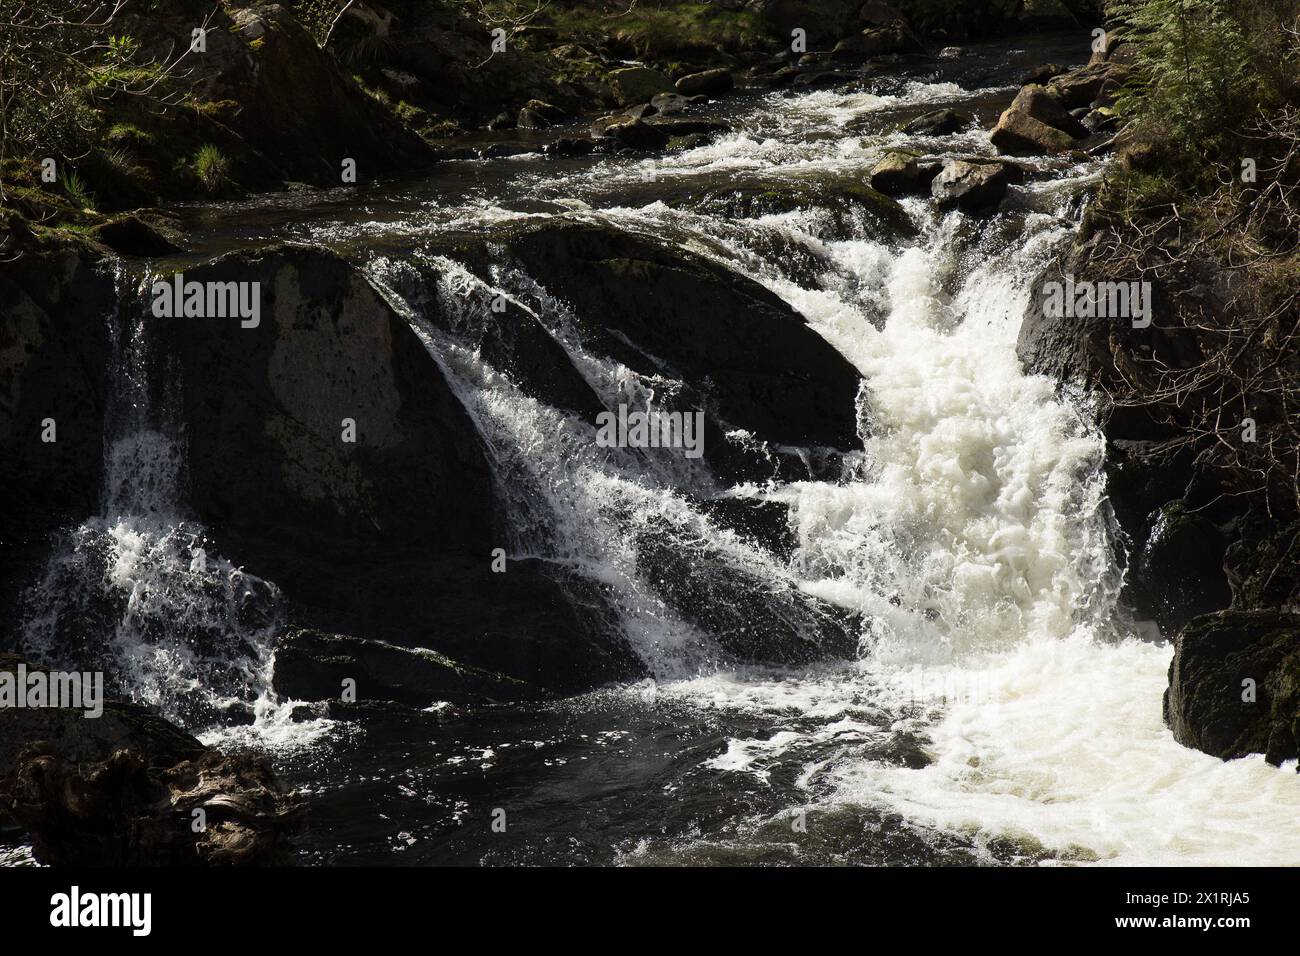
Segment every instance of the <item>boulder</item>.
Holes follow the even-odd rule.
[[[1300,738],[1300,614],[1271,611],[1224,611],[1195,618],[1178,633],[1164,701],[1164,717],[1176,740],[1183,744],[1226,760],[1261,752],[1274,765],[1297,757],[1297,742]]]
[[[329,251],[315,248],[276,247],[227,256],[184,273],[189,282],[260,282],[262,311],[257,327],[243,328],[239,319],[158,319],[158,336],[182,380],[179,397],[187,434],[190,506],[215,535],[219,549],[259,576],[277,583],[290,603],[290,622],[443,653],[460,663],[527,682],[537,691],[575,691],[637,672],[617,631],[572,607],[568,584],[542,568],[521,564],[502,575],[490,571],[493,550],[507,543],[500,500],[483,440],[430,349],[359,271]],[[485,331],[484,350],[508,368],[521,349],[559,361],[564,354],[543,332],[507,315],[501,328]],[[345,419],[354,424],[355,442],[343,440]],[[563,395],[563,379],[550,382]]]
[[[717,96],[727,92],[733,88],[734,82],[731,72],[724,68],[716,68],[682,76],[675,83],[676,92],[688,97],[698,95]]]
[[[691,105],[689,98],[678,93],[662,93],[656,95],[651,99],[650,104],[659,114],[666,115],[683,112]]]
[[[212,751],[144,706],[107,700],[100,717],[86,720],[81,711],[57,708],[15,709],[0,724],[0,809],[30,834],[36,861],[51,866],[141,866],[245,865],[287,862],[294,837],[302,828],[304,808],[278,780],[264,755]],[[0,657],[0,670],[17,670],[18,658]],[[204,828],[194,828],[196,809],[203,811]]]
[[[1074,148],[1075,140],[1070,134],[1055,128],[1023,113],[1008,108],[1001,116],[990,138],[993,145],[1003,152],[1015,155],[1047,154],[1065,152]]]
[[[706,208],[715,213],[737,218],[753,218],[805,209],[825,209],[836,237],[843,238],[850,236],[858,225],[865,225],[874,236],[900,238],[913,235],[916,229],[904,210],[894,199],[861,182],[843,179],[785,178],[781,179],[741,181],[691,197],[691,204]]]
[[[115,217],[90,229],[90,237],[121,255],[141,257],[160,257],[182,252],[178,231],[161,217],[141,211],[136,213]]]
[[[739,428],[772,445],[850,450],[861,447],[855,408],[859,379],[857,372],[788,305],[756,283],[708,259],[650,239],[591,224],[559,220],[522,231],[506,240],[511,253],[551,295],[568,302],[575,312],[584,346],[646,375],[659,375],[686,383],[692,407],[704,409],[709,429],[703,457],[727,480],[770,466],[762,459],[756,463],[720,435]]]
[[[1039,85],[1045,85],[1055,77],[1067,72],[1069,68],[1057,63],[1048,63],[1033,69],[1020,80],[1020,86]]]
[[[674,84],[666,74],[643,66],[630,66],[611,71],[608,80],[618,105],[625,106],[649,101],[657,94],[675,91]]]
[[[1112,93],[1120,87],[1130,74],[1127,67],[1104,62],[1092,64],[1057,76],[1048,81],[1047,91],[1068,109],[1089,107],[1108,93]]]
[[[516,126],[522,129],[544,129],[548,128],[552,125],[550,121],[539,112],[526,108],[519,110]]]
[[[1069,113],[1065,106],[1042,87],[1028,86],[1022,89],[1008,109],[1004,111],[990,137],[992,144],[1001,151],[1014,154],[1051,153],[1072,149],[1076,139],[1088,135],[1087,129]]]
[[[970,115],[949,109],[945,109],[927,113],[917,117],[904,125],[901,130],[904,134],[936,136],[947,135],[958,131],[970,125],[974,121]]]
[[[925,182],[916,155],[894,151],[887,154],[872,167],[868,177],[871,187],[887,195],[894,196],[920,192],[930,184]]]
[[[1005,169],[999,164],[976,164],[958,160],[946,160],[942,169],[931,184],[931,194],[941,207],[956,206],[967,212],[978,214],[986,214],[996,210],[1006,193],[1008,186],[1008,178]]]
[[[656,585],[658,595],[685,619],[696,625],[739,661],[796,665],[829,658],[856,659],[859,622],[857,616],[807,595],[792,584],[774,584],[772,578],[758,573],[721,548],[716,548],[698,533],[663,526],[659,521],[640,527],[634,537],[639,571]]]
[[[640,151],[652,151],[664,148],[673,134],[661,128],[639,119],[622,118],[614,122],[603,126],[601,135],[616,142],[622,147]]]

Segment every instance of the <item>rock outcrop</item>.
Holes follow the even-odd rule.
[[[1300,614],[1279,614],[1269,611],[1226,611],[1195,618],[1177,637],[1164,704],[1164,718],[1179,742],[1227,760],[1261,752],[1273,764],[1296,758],[1300,731]]]
[[[264,756],[247,753],[228,754],[212,751],[144,706],[107,700],[99,717],[87,719],[80,710],[49,708],[6,710],[0,724],[0,810],[31,836],[36,861],[54,866],[237,865],[284,863],[291,857],[293,836],[302,828],[305,810],[274,774]],[[0,670],[17,672],[18,658],[0,655]]]

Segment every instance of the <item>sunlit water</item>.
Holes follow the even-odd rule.
[[[455,190],[367,209],[262,210],[245,218],[244,241],[286,237],[331,243],[358,256],[444,369],[502,470],[518,554],[554,559],[608,586],[622,633],[653,677],[555,704],[384,712],[359,724],[301,721],[268,690],[274,635],[282,624],[279,592],[205,549],[202,528],[185,519],[171,433],[156,421],[138,422],[111,445],[138,487],[118,488],[46,572],[30,639],[44,648],[58,644],[58,607],[82,587],[118,594],[121,613],[105,633],[128,691],[199,727],[204,716],[239,703],[249,716],[239,727],[208,730],[206,741],[266,747],[313,804],[303,862],[940,863],[1291,863],[1300,858],[1300,787],[1294,765],[1276,770],[1257,757],[1226,763],[1177,745],[1160,718],[1170,647],[1137,640],[1116,603],[1119,583],[1101,473],[1104,445],[1080,396],[1061,396],[1050,381],[1022,374],[1014,346],[1031,279],[1074,230],[1083,197],[1101,172],[1098,164],[1036,159],[995,220],[982,224],[906,199],[917,237],[899,241],[857,221],[845,232],[821,209],[746,220],[722,219],[676,201],[681,191],[738,177],[859,177],[886,148],[917,145],[930,154],[992,153],[980,129],[928,141],[897,134],[898,117],[949,104],[993,112],[1015,89],[997,80],[976,90],[939,76],[895,82],[877,92],[776,94],[736,106],[732,132],[705,146],[650,160],[611,158],[556,163],[536,156],[462,165]],[[645,398],[646,381],[585,348],[564,303],[505,261],[486,279],[421,244],[424,237],[560,212],[674,240],[751,275],[792,305],[865,376],[866,452],[837,479],[721,489],[698,463],[592,447],[590,425],[525,396],[463,341],[424,318],[434,299],[472,325],[475,299],[504,293],[547,326],[606,405]],[[797,669],[737,667],[699,625],[667,607],[636,561],[636,538],[648,528],[709,544],[709,561],[759,578],[777,603],[801,591],[863,615],[859,660]],[[782,561],[712,524],[686,494],[724,492],[785,502],[798,547]],[[772,257],[773,240],[806,256]],[[491,829],[495,810],[506,812],[506,832]]]

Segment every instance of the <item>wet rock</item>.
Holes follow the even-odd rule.
[[[1000,118],[990,137],[991,141],[1000,151],[1016,155],[1048,154],[1068,151],[1074,148],[1075,138],[1071,134],[1044,122],[1016,108],[1014,104]]]
[[[641,104],[624,110],[622,115],[635,119],[645,119],[657,115],[659,111],[656,107],[650,104]]]
[[[566,157],[590,155],[595,149],[595,144],[589,139],[566,137],[558,140],[543,147],[542,154]]]
[[[698,135],[712,136],[727,130],[726,124],[715,120],[697,119],[678,119],[662,117],[654,117],[649,121],[649,125],[671,137]]]
[[[247,753],[222,753],[206,749],[200,742],[141,705],[106,700],[102,716],[86,720],[81,711],[56,708],[12,710],[0,724],[0,809],[30,834],[37,861],[53,866],[230,865],[284,863],[291,851],[291,841],[303,824],[303,807],[276,778],[264,756]],[[16,670],[17,658],[0,658],[0,670]],[[206,826],[195,832],[195,810],[202,810]]]
[[[503,113],[499,114],[487,124],[487,129],[493,131],[508,130],[515,129],[517,125],[517,114]]]
[[[517,127],[525,129],[544,129],[548,128],[552,125],[550,121],[540,113],[532,109],[524,108],[519,111],[517,122]]]
[[[783,502],[753,497],[729,496],[709,499],[699,502],[700,510],[719,526],[735,532],[741,537],[783,559],[788,559],[794,552],[798,544],[797,536],[789,526],[787,505]]]
[[[1050,63],[1035,68],[1025,75],[1020,82],[1021,86],[1038,85],[1045,85],[1055,77],[1067,72],[1067,67],[1056,63]]]
[[[795,665],[827,658],[856,658],[858,620],[853,614],[808,596],[793,586],[778,583],[757,568],[748,568],[741,558],[706,541],[688,529],[666,528],[658,524],[643,529],[634,537],[639,571],[652,583],[662,600],[740,661]]]
[[[1089,107],[1106,94],[1117,90],[1128,76],[1128,68],[1108,63],[1097,63],[1054,77],[1047,86],[1047,91],[1068,109]]]
[[[995,211],[1008,189],[1008,177],[1004,168],[997,164],[979,165],[958,160],[948,160],[931,184],[931,194],[941,207],[955,205],[970,213],[985,214]]]
[[[656,94],[675,91],[674,84],[668,76],[656,70],[640,66],[634,66],[613,70],[608,77],[608,81],[614,93],[616,101],[621,107],[650,101]]]
[[[526,154],[535,151],[536,147],[531,145],[525,145],[518,143],[497,143],[479,151],[479,158],[486,159],[497,159]]]
[[[855,370],[787,305],[756,283],[711,261],[673,247],[597,225],[561,221],[530,229],[508,239],[510,251],[549,292],[573,305],[585,346],[619,361],[638,372],[687,383],[697,408],[705,410],[706,423],[721,430],[744,429],[760,440],[791,447],[812,446],[847,450],[861,447],[854,410],[859,378]],[[705,441],[704,457],[722,474],[754,473],[755,465],[726,442]]]
[[[970,125],[974,121],[970,115],[949,109],[944,109],[924,114],[906,123],[902,128],[902,132],[911,135],[941,136],[956,132]]]
[[[868,177],[871,187],[887,195],[895,196],[919,192],[928,187],[917,161],[917,155],[895,151],[886,154],[871,170]]]
[[[47,235],[34,236],[19,217],[12,215],[0,220],[0,384],[0,528],[0,577],[5,577],[5,550],[24,540],[42,543],[46,533],[66,522],[79,520],[97,510],[103,465],[103,424],[108,397],[111,344],[109,323],[116,310],[116,291],[104,248],[90,243]]]
[[[1139,610],[1148,611],[1165,633],[1172,633],[1195,617],[1228,607],[1232,594],[1223,568],[1228,538],[1211,519],[1189,508],[1181,499],[1163,506],[1153,521],[1149,519],[1150,531],[1134,566],[1134,587],[1145,599]]]
[[[623,118],[615,122],[605,125],[602,130],[602,135],[616,142],[622,147],[638,151],[651,151],[664,148],[673,134],[659,127],[639,119]]]
[[[716,68],[682,76],[675,83],[676,91],[685,96],[705,95],[716,96],[726,93],[733,88],[734,82],[731,72],[724,68]]]
[[[810,72],[801,72],[794,79],[794,85],[816,89],[822,89],[849,85],[859,82],[859,78],[849,73],[831,71]]]
[[[1300,615],[1269,611],[1225,611],[1195,618],[1177,635],[1164,702],[1164,718],[1178,742],[1226,760],[1262,752],[1273,765],[1297,757],[1297,742],[1300,738]]]
[[[228,256],[185,273],[191,281],[256,281],[262,285],[259,326],[244,329],[238,320],[159,320],[159,340],[181,373],[181,411],[186,422],[192,509],[215,533],[220,550],[284,591],[293,623],[442,652],[458,662],[530,682],[539,688],[575,690],[628,673],[623,641],[607,623],[591,624],[572,607],[564,584],[525,564],[498,575],[490,570],[493,551],[506,540],[500,522],[504,511],[482,439],[442,369],[415,332],[354,267],[322,249],[281,247]],[[548,354],[568,365],[569,377],[552,381],[557,388],[576,377],[561,348],[520,316],[493,316],[516,326],[494,330],[482,349],[507,368],[522,349],[537,367]],[[551,368],[523,378],[546,387]],[[355,443],[342,439],[345,418],[355,424]]]
[[[143,212],[116,217],[89,230],[91,237],[119,254],[132,256],[147,257],[164,256],[182,251],[179,234],[174,226],[161,217]]]
[[[1061,101],[1041,87],[1028,85],[1022,89],[1008,109],[1003,113],[991,135],[991,141],[1001,151],[1020,154],[1057,152],[1072,148],[1075,140],[1088,135],[1088,130],[1070,114]]]
[[[840,40],[832,51],[832,58],[838,60],[859,61],[888,55],[924,52],[924,47],[901,17],[886,26],[869,27],[859,33]]]
[[[716,213],[736,218],[752,218],[804,209],[824,210],[836,236],[847,237],[852,231],[858,216],[865,217],[868,228],[877,235],[894,238],[911,235],[915,230],[912,222],[897,201],[866,184],[846,179],[785,179],[741,181],[730,186],[713,190],[694,198],[693,203]]]
[[[528,101],[523,109],[542,117],[550,124],[562,124],[568,117],[567,111],[546,101],[534,98]]]
[[[393,701],[415,707],[426,707],[438,701],[469,703],[537,697],[541,689],[521,680],[462,664],[440,653],[423,648],[408,648],[381,641],[366,640],[309,629],[291,628],[277,643],[274,688],[281,699],[313,701],[341,699],[345,685],[356,692],[351,702]]]
[[[689,98],[678,93],[662,93],[655,96],[651,99],[650,104],[659,114],[668,115],[683,112],[688,109],[691,104]]]

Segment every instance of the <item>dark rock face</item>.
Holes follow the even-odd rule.
[[[18,541],[42,536],[65,521],[93,513],[98,504],[103,464],[103,424],[107,401],[112,325],[117,308],[116,291],[103,246],[34,238],[17,220],[0,227],[0,373],[0,526],[0,551]]]
[[[667,145],[672,134],[665,130],[639,119],[633,118],[624,118],[605,126],[601,131],[601,135],[615,141],[622,147],[640,151],[648,151],[661,149]]]
[[[303,819],[303,808],[277,779],[263,756],[245,753],[225,754],[210,750],[145,707],[108,700],[100,717],[87,720],[79,709],[13,709],[0,724],[0,808],[32,836],[35,859],[46,865],[117,866],[148,865],[242,865],[284,862]],[[0,670],[16,670],[17,658],[0,658]],[[196,810],[201,810],[204,826],[196,830]]]
[[[531,692],[578,689],[637,672],[615,631],[590,626],[577,616],[559,581],[542,569],[521,562],[502,575],[490,571],[492,551],[505,544],[504,515],[481,437],[417,333],[352,266],[324,250],[287,247],[229,256],[186,273],[187,281],[260,281],[262,314],[257,328],[242,328],[239,319],[154,319],[181,378],[180,396],[187,428],[191,507],[216,532],[223,551],[281,587],[293,605],[292,620],[404,646],[437,649],[465,665],[499,671],[531,685]],[[545,333],[534,328],[522,338],[494,340],[504,353]],[[346,419],[355,424],[355,442],[345,441]]]
[[[365,551],[373,546],[410,547],[437,542],[441,550],[486,553],[494,534],[489,469],[467,415],[415,334],[356,270],[325,250],[284,247],[252,254],[232,254],[184,274],[187,282],[260,282],[260,325],[245,329],[238,318],[151,318],[179,367],[190,454],[191,502],[204,521],[249,539],[304,549],[319,545]],[[345,418],[355,422],[357,441],[344,441]]]
[[[816,446],[845,450],[861,447],[853,411],[860,378],[854,369],[781,300],[760,286],[700,257],[636,236],[586,224],[555,223],[523,233],[510,241],[510,251],[549,292],[574,306],[587,345],[643,373],[664,375],[696,386],[708,420],[720,426],[743,429],[763,440],[787,446]],[[735,470],[736,463],[716,460],[707,440],[704,455],[726,473]]]
[[[1227,539],[1223,532],[1208,517],[1189,510],[1180,498],[1161,508],[1140,551],[1134,569],[1134,583],[1141,597],[1139,609],[1149,611],[1165,634],[1170,634],[1193,618],[1229,606],[1231,594],[1223,568]]]
[[[1227,760],[1260,752],[1274,765],[1297,756],[1297,741],[1300,737],[1300,615],[1265,611],[1245,612],[1227,611],[1196,618],[1179,633],[1164,702],[1164,717],[1179,742]]]
[[[1008,178],[1005,168],[999,164],[977,164],[956,160],[947,160],[942,170],[931,183],[931,194],[941,207],[955,205],[971,213],[988,213],[995,210],[1005,195],[1008,185]]]
[[[771,580],[745,568],[722,551],[698,542],[683,550],[676,537],[663,534],[662,529],[647,527],[636,538],[638,564],[651,579],[661,583],[658,592],[665,602],[700,627],[726,651],[743,661],[801,664],[828,657],[855,658],[857,650],[857,621],[856,616],[804,594],[795,587],[773,588]]]

